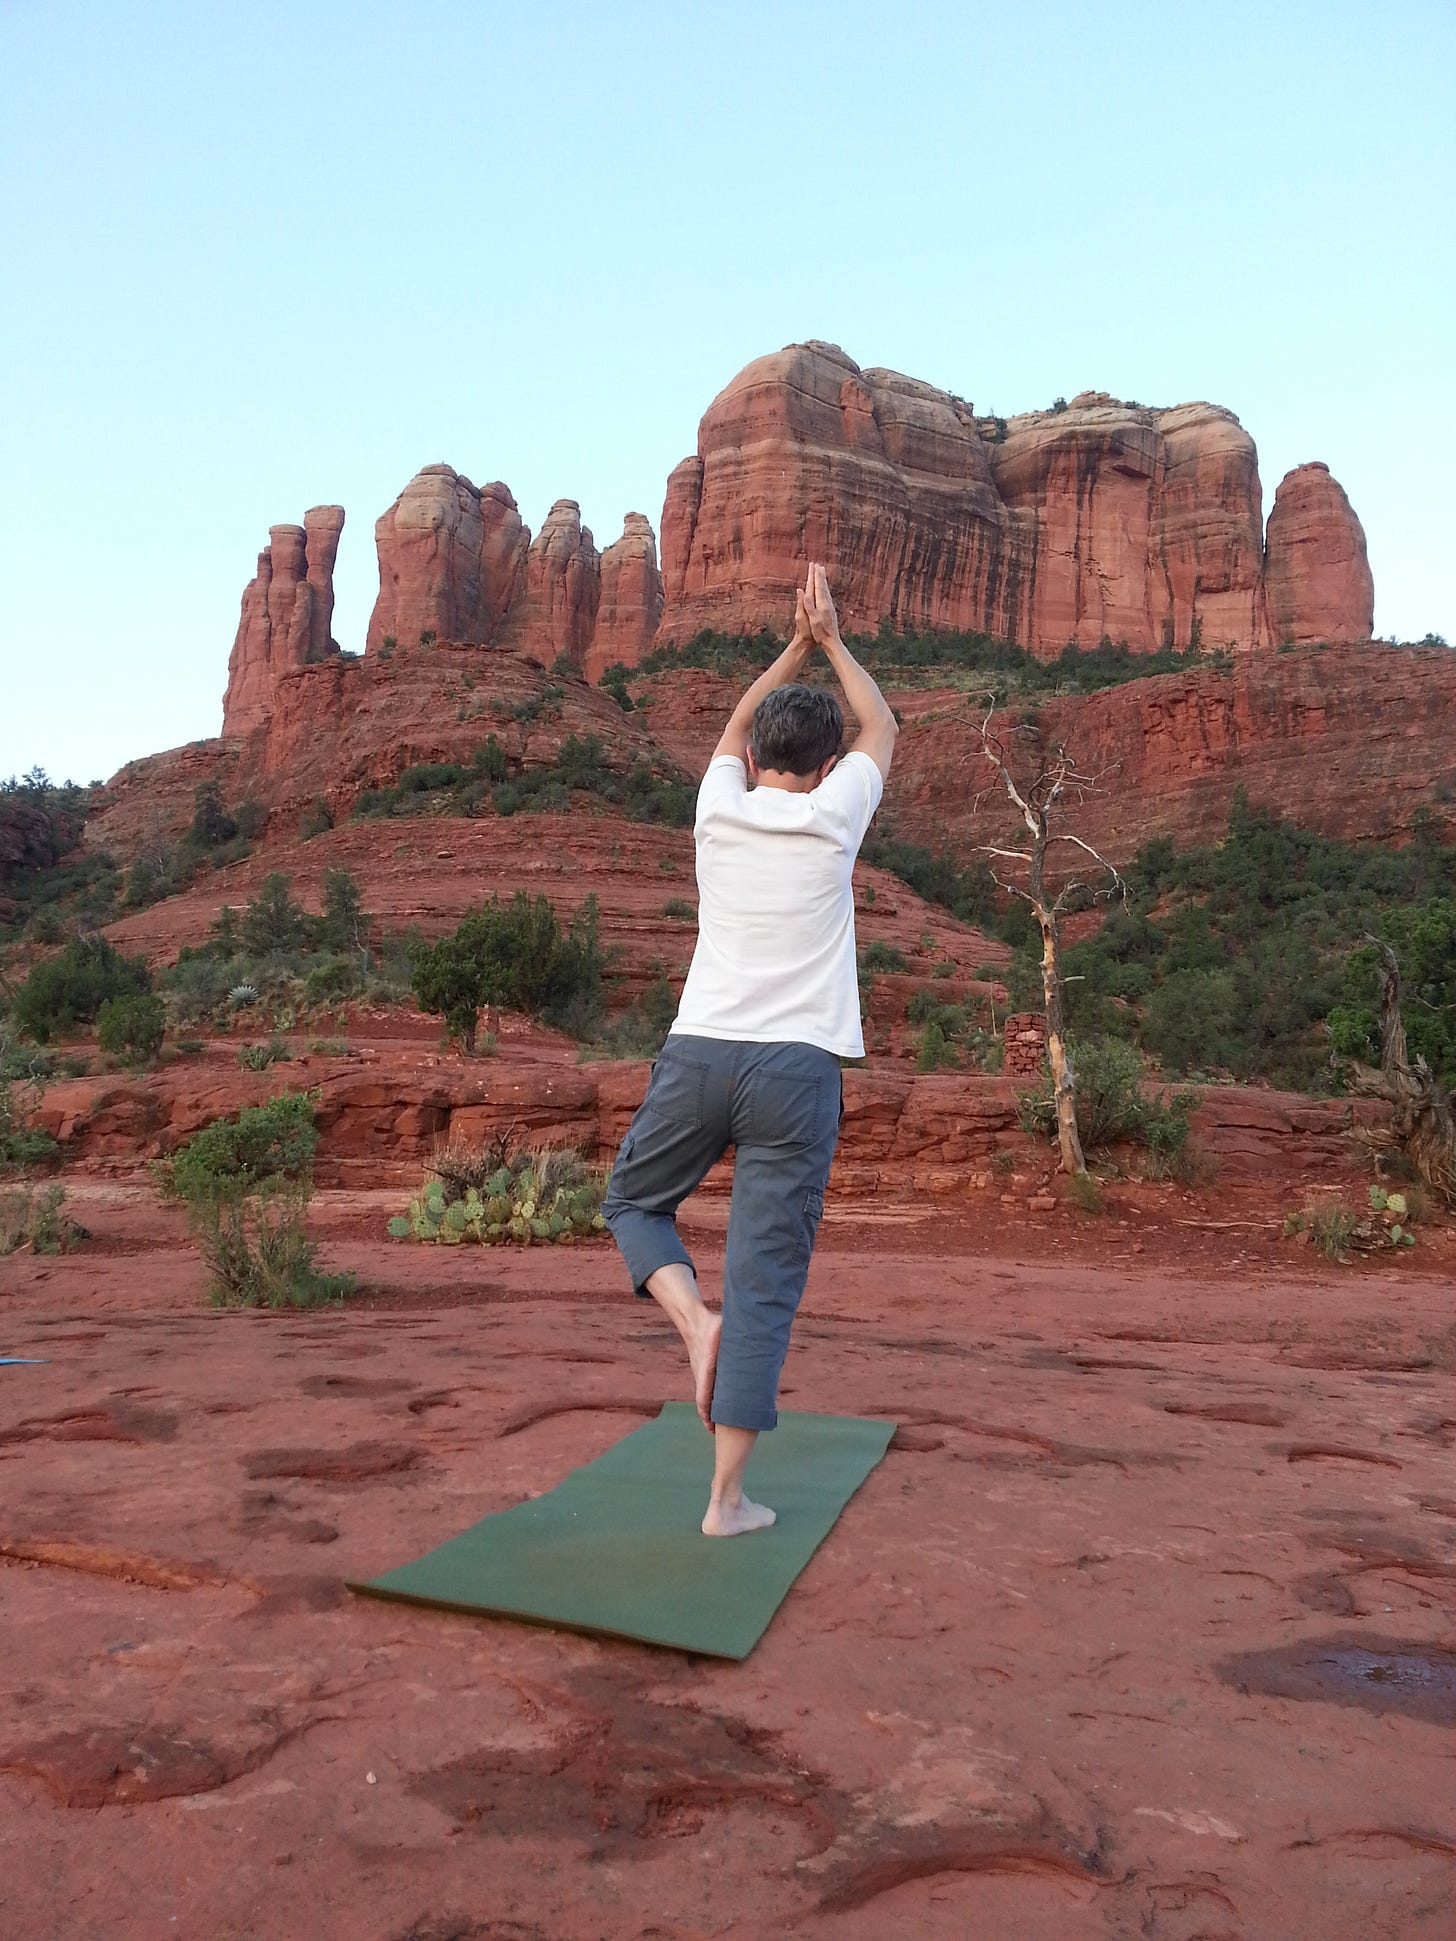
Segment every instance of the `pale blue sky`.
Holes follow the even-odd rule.
[[[664,484],[710,399],[749,358],[810,335],[838,341],[860,364],[894,366],[1008,415],[1090,387],[1161,404],[1206,397],[1235,409],[1258,443],[1266,502],[1290,465],[1322,458],[1346,487],[1369,536],[1379,633],[1456,635],[1456,407],[1453,403],[1456,8],[1443,4],[985,5],[652,4],[206,5],[0,0],[0,180],[6,212],[0,333],[0,775],[36,764],[86,780],[138,755],[216,732],[239,599],[270,526],[323,501],[346,505],[334,634],[359,650],[377,585],[372,524],[418,467],[443,458],[478,481],[505,479],[534,529],[555,497],[576,497],[602,546],[634,509],[659,522]]]

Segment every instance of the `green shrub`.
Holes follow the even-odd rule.
[[[41,1095],[43,1077],[36,1076],[19,1077],[20,1093],[17,1097],[17,1078],[10,1075],[11,1060],[7,1058],[0,1070],[0,1175],[34,1166],[44,1165],[55,1157],[59,1149],[54,1138],[30,1124],[31,1114]]]
[[[601,674],[598,684],[602,691],[610,695],[624,712],[632,712],[634,704],[628,685],[628,670],[622,662],[610,664]]]
[[[282,1181],[299,1181],[310,1175],[317,1142],[313,1100],[306,1094],[281,1094],[232,1118],[219,1119],[206,1126],[157,1169],[160,1182],[168,1192],[190,1206],[210,1197],[224,1197]]]
[[[304,911],[293,899],[290,892],[290,879],[281,872],[272,872],[265,879],[256,897],[248,905],[241,920],[241,934],[245,949],[254,956],[261,957],[298,950],[304,941],[306,920]]]
[[[1370,945],[1350,946],[1368,932],[1391,944],[1401,964],[1409,1042],[1449,1084],[1456,1076],[1456,846],[1439,841],[1436,823],[1415,818],[1411,840],[1399,849],[1342,843],[1281,821],[1235,792],[1222,842],[1180,853],[1166,836],[1149,841],[1126,870],[1132,906],[1112,913],[1098,933],[1065,947],[1067,1019],[1074,1041],[1119,1037],[1136,1043],[1169,1073],[1216,1072],[1326,1093],[1340,1082],[1329,1051],[1369,1061],[1377,1056],[1378,955]],[[1016,992],[1037,982],[1036,949],[1022,947],[1007,981]]]
[[[1066,1182],[1066,1192],[1069,1202],[1079,1210],[1091,1214],[1100,1214],[1106,1210],[1106,1201],[1099,1183],[1088,1173],[1072,1175]]]
[[[55,1254],[68,1251],[84,1236],[81,1230],[64,1218],[60,1211],[66,1192],[60,1184],[54,1183],[39,1189],[22,1187],[0,1190],[0,1256],[7,1256],[27,1248],[36,1255]]]
[[[677,1013],[677,997],[666,976],[659,976],[648,987],[639,1000],[603,1028],[598,1021],[594,1030],[587,1030],[591,1043],[584,1045],[579,1056],[580,1062],[599,1060],[655,1058],[661,1049]]]
[[[473,1049],[480,1010],[488,1005],[526,1013],[558,1025],[600,1004],[601,976],[597,902],[590,895],[576,911],[568,931],[563,931],[548,898],[517,892],[506,905],[497,898],[466,916],[455,932],[432,946],[420,942],[412,953],[412,984],[420,1010],[444,1016],[448,1031]]]
[[[1144,1146],[1164,1165],[1172,1167],[1188,1142],[1190,1127],[1189,1114],[1196,1099],[1189,1093],[1146,1095],[1142,1087],[1142,1064],[1134,1048],[1116,1041],[1077,1047],[1073,1053],[1078,1131],[1085,1151],[1095,1151],[1123,1141]],[[1055,1138],[1056,1124],[1054,1090],[1049,1075],[1041,1088],[1024,1090],[1018,1096],[1018,1116],[1024,1131]]]
[[[332,829],[334,825],[334,818],[326,799],[318,794],[308,809],[304,811],[299,822],[299,835],[302,840],[309,840]]]
[[[285,1040],[276,1033],[265,1043],[247,1043],[240,1047],[238,1053],[238,1063],[244,1069],[260,1072],[269,1068],[276,1062],[288,1062],[291,1058],[291,1052]]]
[[[108,999],[101,1005],[98,1015],[98,1034],[101,1051],[136,1062],[151,1062],[160,1050],[165,1033],[166,1015],[163,999],[153,993],[146,992]]]
[[[58,954],[34,966],[13,1000],[12,1019],[18,1031],[44,1045],[53,1038],[95,1020],[103,1004],[109,999],[145,993],[151,989],[151,976],[144,959],[124,957],[104,936],[74,937]]]
[[[663,915],[669,918],[696,921],[698,908],[689,899],[675,897],[667,900],[663,907]]]
[[[336,956],[327,958],[309,971],[304,984],[305,1001],[310,1004],[336,1003],[358,995],[363,985],[363,973],[351,958]]]
[[[329,1276],[318,1272],[304,1226],[312,1188],[311,1166],[317,1138],[311,1099],[306,1095],[283,1095],[204,1128],[157,1170],[165,1188],[184,1202],[191,1230],[209,1271],[211,1299],[218,1305],[246,1307],[309,1307],[337,1300],[354,1289],[353,1275]]]
[[[943,1026],[933,1018],[925,1026],[920,1038],[916,1060],[916,1069],[924,1074],[943,1068],[957,1068],[960,1063],[959,1055],[948,1039]]]
[[[866,972],[886,972],[903,973],[909,970],[908,961],[899,949],[882,941],[876,940],[862,947],[859,953],[859,967]]]

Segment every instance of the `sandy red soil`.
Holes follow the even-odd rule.
[[[46,1363],[0,1369],[0,1582],[6,1646],[0,1728],[3,1932],[32,1941],[178,1936],[470,1941],[472,1937],[1084,1936],[1449,1936],[1456,1921],[1455,1721],[1452,1241],[1433,1231],[1399,1264],[1332,1269],[1281,1239],[1261,1200],[1122,1188],[1101,1222],[1062,1209],[1037,1223],[843,1197],[830,1208],[786,1377],[786,1406],[894,1418],[899,1434],[744,1665],[360,1600],[342,1588],[554,1483],[685,1389],[678,1349],[654,1310],[632,1302],[609,1246],[510,1253],[391,1246],[381,1235],[398,1190],[321,1194],[315,1219],[327,1264],[354,1267],[364,1290],[347,1308],[298,1317],[213,1313],[181,1224],[142,1183],[71,1177],[68,1202],[95,1237],[76,1255],[0,1262],[4,1351]],[[713,1286],[726,1208],[711,1198],[690,1209],[689,1234]]]

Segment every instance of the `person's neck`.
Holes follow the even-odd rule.
[[[794,793],[808,793],[818,785],[820,778],[816,771],[802,776],[789,771],[761,769],[756,772],[755,779],[758,786],[774,788]]]

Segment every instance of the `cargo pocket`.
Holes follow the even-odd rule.
[[[803,1261],[806,1265],[811,1258],[823,1212],[824,1194],[821,1188],[809,1188],[803,1196]]]

